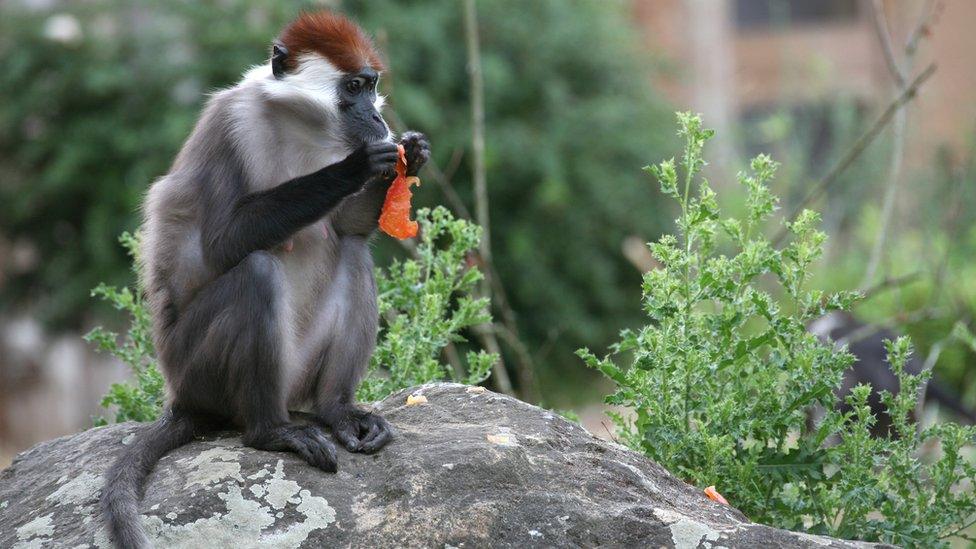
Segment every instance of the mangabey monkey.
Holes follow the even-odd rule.
[[[834,311],[812,322],[809,327],[809,331],[823,340],[847,344],[849,352],[857,359],[844,374],[842,384],[836,393],[840,400],[839,409],[845,412],[852,410],[844,401],[855,385],[863,383],[869,384],[873,387],[867,403],[877,421],[871,430],[874,436],[886,436],[891,428],[892,420],[881,401],[881,391],[888,391],[896,395],[900,391],[899,381],[889,366],[884,340],[895,340],[897,335],[890,330],[882,328],[874,329],[846,312]],[[956,396],[932,380],[926,386],[923,402],[930,399],[970,423],[976,423],[976,414],[962,404]],[[923,363],[912,356],[905,367],[906,372],[917,375],[923,368]]]
[[[337,470],[336,448],[317,426],[290,423],[288,408],[310,408],[317,424],[324,426],[351,452],[373,453],[390,441],[394,433],[384,418],[355,406],[354,393],[374,348],[378,317],[372,259],[367,240],[374,231],[397,158],[397,147],[379,111],[384,100],[376,94],[381,62],[371,42],[357,25],[338,15],[322,12],[304,14],[287,26],[273,46],[270,63],[248,71],[238,85],[212,96],[168,174],[152,185],[144,204],[143,274],[160,366],[166,380],[167,406],[160,419],[145,429],[109,471],[101,502],[116,545],[127,548],[148,546],[138,511],[143,481],[163,454],[190,441],[195,433],[230,424],[242,428],[244,444],[258,449],[295,452],[312,465],[330,473]],[[430,155],[426,137],[410,131],[402,137],[410,173],[414,176]]]

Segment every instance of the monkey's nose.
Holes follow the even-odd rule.
[[[373,113],[372,116],[372,120],[377,123],[379,124],[383,124],[383,120],[381,116],[377,113]]]

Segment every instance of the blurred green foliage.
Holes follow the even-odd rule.
[[[884,280],[904,279],[905,283],[883,288],[858,305],[855,311],[862,319],[895,328],[911,336],[922,360],[936,359],[932,376],[943,386],[952,387],[961,396],[963,404],[972,409],[976,408],[976,350],[951,334],[959,321],[972,328],[976,311],[976,159],[976,146],[958,156],[942,151],[936,155],[931,168],[907,170],[902,179],[901,204],[890,229],[878,276],[870,285],[884,284]],[[856,183],[867,188],[867,196],[836,234],[843,235],[827,248],[826,260],[813,272],[816,283],[828,289],[855,288],[864,276],[865,266],[880,225],[881,195],[885,178],[862,180]]]
[[[99,283],[124,284],[129,278],[124,251],[116,244],[116,235],[138,226],[137,205],[149,182],[163,174],[190,129],[208,91],[233,84],[248,66],[262,62],[278,29],[310,2],[261,2],[256,0],[144,2],[136,0],[98,0],[60,5],[56,11],[22,11],[11,4],[0,7],[0,97],[0,235],[9,240],[30,242],[40,252],[37,263],[7,275],[0,297],[3,306],[28,306],[52,324],[77,325],[91,306],[87,290]],[[620,254],[622,238],[633,233],[647,239],[657,233],[660,216],[637,167],[663,150],[670,133],[654,131],[669,117],[647,86],[651,61],[640,57],[624,2],[543,0],[516,4],[494,0],[478,2],[486,94],[487,160],[495,261],[530,349],[541,349],[542,377],[574,362],[570,350],[583,345],[602,349],[620,329],[640,319],[633,288],[640,275]],[[434,161],[453,174],[452,183],[471,209],[469,100],[461,4],[453,0],[353,0],[337,3],[373,33],[387,54],[390,70],[382,84],[394,112],[405,126],[427,132],[434,144]],[[420,189],[417,202],[430,205],[446,202],[435,184]],[[381,266],[397,248],[383,238],[377,242]]]

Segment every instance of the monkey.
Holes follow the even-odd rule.
[[[150,546],[140,522],[139,506],[146,477],[163,455],[203,433],[229,427],[242,430],[242,444],[260,450],[293,452],[321,471],[337,472],[336,446],[322,431],[325,427],[348,452],[375,453],[394,438],[394,430],[380,415],[357,406],[354,395],[374,349],[378,326],[377,298],[370,244],[399,153],[392,131],[380,113],[385,99],[376,90],[384,66],[371,40],[358,25],[338,13],[304,12],[284,28],[271,47],[270,62],[250,69],[236,85],[212,95],[167,174],[152,184],[144,198],[140,269],[159,367],[165,379],[166,403],[159,419],[145,428],[110,467],[101,498],[102,512],[115,545],[125,548]],[[430,143],[422,133],[408,131],[401,136],[410,175],[415,175],[430,157]],[[291,422],[289,410],[308,410],[313,420],[304,424]]]
[[[895,340],[898,334],[889,329],[879,327],[875,328],[857,319],[848,312],[834,311],[811,322],[807,330],[824,341],[835,343],[846,343],[849,351],[855,358],[854,364],[844,372],[841,386],[835,391],[838,401],[838,409],[842,412],[848,412],[852,410],[845,400],[855,386],[864,383],[871,385],[871,392],[868,399],[868,405],[876,420],[870,429],[874,437],[894,436],[892,429],[892,419],[881,400],[881,394],[884,390],[896,395],[900,390],[900,384],[888,361],[884,340]],[[922,402],[934,401],[968,423],[976,423],[976,413],[964,405],[955,394],[933,379],[923,389]],[[914,375],[919,374],[925,365],[913,355],[905,365],[905,372]]]

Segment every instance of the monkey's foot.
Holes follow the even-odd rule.
[[[369,454],[379,450],[393,439],[394,431],[391,425],[379,415],[359,408],[352,405],[347,405],[337,410],[318,415],[317,420],[328,427],[336,439],[349,451]]]
[[[293,425],[289,424],[265,430],[245,433],[243,440],[245,445],[261,450],[280,451],[290,451],[298,454],[311,465],[324,471],[333,473],[337,471],[337,459],[335,446],[324,434],[319,427],[312,425]]]

